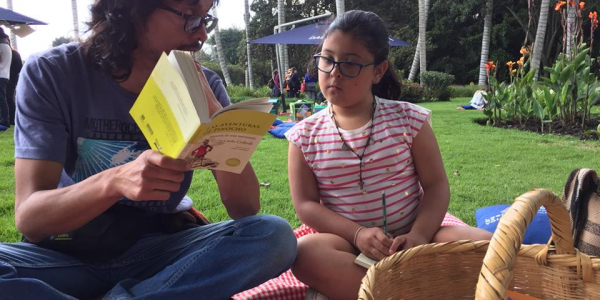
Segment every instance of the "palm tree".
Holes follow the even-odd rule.
[[[579,5],[579,0],[574,0],[573,5],[567,4],[567,23],[566,46],[565,50],[567,58],[570,60],[573,56],[574,52],[577,50],[575,46],[575,40],[579,33],[579,26],[577,20],[577,8]]]
[[[338,16],[342,15],[345,11],[345,1],[343,0],[336,0],[336,16]]]
[[[16,35],[11,30],[10,37],[11,45],[16,51],[17,49],[17,42]],[[8,10],[13,10],[13,7],[12,0],[7,0],[7,6]]]
[[[482,46],[480,64],[480,69],[478,85],[485,85],[487,80],[487,75],[485,67],[489,57],[490,41],[491,30],[492,24],[493,0],[486,0],[486,9],[484,21],[484,28],[482,40]]]
[[[420,60],[420,64],[421,86],[423,83],[422,78],[423,73],[426,72],[426,33],[427,17],[428,7],[426,7],[426,0],[419,0],[419,38],[421,41],[421,45],[419,48],[420,55],[419,60]]]
[[[279,44],[280,50],[279,49],[280,56],[280,62],[282,65],[282,70],[287,70],[289,65],[288,53],[287,49],[288,51],[287,45]],[[279,0],[277,1],[278,5],[278,25],[284,24],[285,22],[285,1],[283,0]],[[285,71],[281,72],[280,73],[280,77],[281,76],[286,72]]]
[[[78,18],[77,4],[77,0],[71,0],[72,8],[73,30],[74,28],[74,40],[78,41],[80,37],[79,33]]]
[[[231,85],[231,78],[229,74],[225,57],[223,53],[223,49],[220,36],[220,30],[217,21],[217,25],[215,28],[215,33],[214,38],[215,36],[216,51],[221,69],[227,86]],[[215,7],[213,10],[213,14],[216,18],[217,16],[217,10]]]
[[[252,90],[254,87],[253,78],[252,65],[251,52],[250,45],[249,30],[250,24],[249,26],[250,18],[249,7],[248,0],[244,0],[244,4],[245,12],[244,17],[246,33],[246,37],[247,59],[247,64],[248,68],[247,70],[249,86]]]
[[[416,48],[414,57],[413,58],[413,62],[410,71],[408,80],[412,82],[414,82],[416,77],[416,73],[419,67],[420,59],[420,50],[421,40],[420,35],[419,35]],[[427,24],[428,13],[428,9],[430,1],[431,0],[425,0],[425,5],[427,9],[426,18],[425,24],[426,22]]]
[[[535,76],[536,80],[538,78],[540,65],[545,39],[546,31],[548,20],[548,16],[550,8],[550,0],[542,0],[538,25],[536,33],[532,56],[530,69],[537,69]]]

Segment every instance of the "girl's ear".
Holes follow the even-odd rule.
[[[379,82],[386,72],[388,68],[388,62],[389,61],[385,60],[375,67],[374,74],[372,82],[372,84],[378,84]]]

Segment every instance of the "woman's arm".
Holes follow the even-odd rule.
[[[173,159],[149,150],[143,153],[135,160],[129,163],[103,171],[71,186],[57,189],[63,167],[60,163],[46,160],[21,159],[17,158],[15,162],[15,220],[17,229],[30,241],[37,242],[48,236],[60,234],[72,231],[82,226],[99,215],[123,197],[127,197],[133,200],[167,200],[171,192],[178,191],[187,166],[186,161]]]
[[[213,171],[213,175],[217,183],[222,201],[230,217],[234,219],[238,219],[244,217],[257,214],[260,208],[260,193],[258,180],[249,161],[242,173],[238,174],[222,171]]]

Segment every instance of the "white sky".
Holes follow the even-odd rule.
[[[51,48],[52,41],[58,37],[64,36],[73,37],[73,20],[72,15],[71,0],[12,0],[14,11],[32,18],[48,23],[48,25],[40,25],[32,26],[35,30],[35,32],[23,38],[17,37],[17,44],[18,50],[24,60],[31,54]],[[244,0],[221,0],[218,6],[219,28],[224,29],[234,27],[242,29],[244,26],[243,18],[244,8]],[[93,2],[93,0],[77,0],[79,27],[80,35],[84,33],[87,28],[85,24],[90,18],[89,7]],[[0,7],[7,8],[7,0],[0,0]],[[9,30],[4,29],[8,35]]]

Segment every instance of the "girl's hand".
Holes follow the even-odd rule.
[[[381,229],[377,228],[363,228],[358,234],[356,240],[356,247],[364,254],[370,258],[380,260],[390,255],[390,248],[392,245],[393,240],[386,236]]]
[[[424,236],[418,233],[412,231],[406,234],[398,236],[394,239],[392,244],[389,250],[389,255],[390,255],[400,250],[405,250],[409,248],[429,243],[430,241]]]

